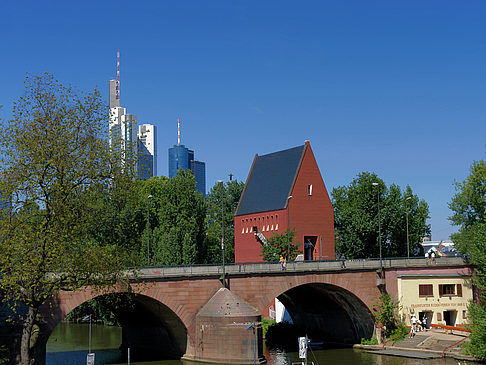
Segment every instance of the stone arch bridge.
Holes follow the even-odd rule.
[[[277,297],[286,307],[295,323],[304,325],[309,332],[313,332],[323,340],[345,343],[356,343],[363,337],[372,337],[374,328],[372,309],[382,292],[387,291],[394,299],[398,298],[396,272],[408,267],[415,270],[432,269],[423,259],[383,259],[384,278],[379,276],[380,262],[376,260],[291,262],[283,272],[278,264],[267,263],[255,264],[233,264],[226,266],[226,294],[220,294],[222,286],[222,266],[154,267],[141,269],[138,278],[145,281],[144,285],[134,284],[133,288],[137,295],[128,307],[115,309],[123,327],[123,345],[141,352],[157,349],[166,357],[183,358],[207,361],[253,363],[254,358],[263,359],[261,351],[261,330],[253,333],[246,331],[268,313],[269,307]],[[89,290],[73,292],[60,292],[55,300],[41,310],[46,324],[47,338],[58,323],[71,311],[97,294]],[[214,311],[214,328],[225,315],[234,326],[231,333],[212,328],[212,332],[198,322],[198,314],[204,308]],[[441,258],[433,267],[437,268],[467,266],[461,258]],[[219,347],[228,348],[228,343],[236,330],[236,336],[231,346],[236,353],[218,358]],[[214,338],[217,333],[222,334],[225,338]]]

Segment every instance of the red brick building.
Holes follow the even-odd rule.
[[[305,260],[322,260],[335,258],[334,239],[334,222],[332,205],[309,142],[307,140],[304,145],[289,149],[261,156],[257,154],[254,159],[241,197],[234,217],[235,237],[235,262],[257,262],[262,261],[261,248],[265,241],[276,233],[284,233],[287,229],[287,220],[290,227],[297,231],[293,241],[301,243],[300,248]]]

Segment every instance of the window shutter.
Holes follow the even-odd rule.
[[[443,285],[441,284],[439,284],[439,296],[443,296]]]
[[[462,297],[462,284],[457,284],[456,288],[457,290],[457,296]]]

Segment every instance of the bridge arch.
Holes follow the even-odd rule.
[[[333,342],[350,343],[357,343],[362,338],[372,338],[374,327],[374,319],[371,312],[381,293],[376,284],[376,271],[362,271],[303,273],[281,272],[272,276],[253,276],[249,278],[236,278],[231,280],[231,289],[256,308],[264,315],[276,297],[284,304],[295,322],[317,332],[322,339],[335,338]]]
[[[121,350],[126,354],[126,348],[130,347],[133,360],[147,360],[180,359],[186,352],[189,340],[186,326],[173,309],[156,298],[143,294],[129,294],[125,292],[114,292],[106,294],[98,294],[86,291],[71,293],[62,293],[47,306],[43,309],[46,326],[45,340],[47,340],[56,326],[73,310],[80,305],[91,299],[102,299],[105,306],[114,313],[121,325],[122,329]]]
[[[316,283],[310,283],[297,286],[283,293],[277,297],[285,307],[291,316],[293,323],[305,329],[309,336],[323,340],[328,343],[350,344],[360,342],[360,338],[371,338],[374,328],[373,317],[366,305],[355,295],[347,290],[332,284]]]

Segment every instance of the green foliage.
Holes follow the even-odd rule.
[[[267,244],[264,244],[261,249],[261,255],[265,261],[272,262],[278,262],[281,254],[287,261],[295,259],[298,254],[300,253],[299,250],[300,243],[292,242],[295,234],[295,229],[291,229],[287,237],[287,232],[279,234],[280,233],[276,233],[271,237],[267,239]]]
[[[136,182],[128,176],[121,176],[107,186],[97,185],[90,193],[90,202],[87,221],[87,230],[90,237],[101,245],[107,243],[115,245],[125,253],[125,266],[136,266],[140,260],[138,256],[141,236],[145,228],[146,216],[147,212],[140,200],[138,191],[140,188]]]
[[[375,317],[375,321],[385,326],[385,336],[387,337],[391,334],[393,330],[397,329],[399,326],[398,314],[399,304],[393,300],[389,294],[384,293],[380,296],[379,301],[373,309],[373,313]]]
[[[25,305],[28,312],[24,315],[25,327],[21,341],[21,363],[28,363],[32,355],[30,346],[36,317],[40,307],[59,290],[74,290],[86,286],[101,291],[123,278],[124,252],[109,241],[101,244],[90,229],[91,215],[96,203],[93,199],[100,187],[109,186],[118,178],[117,164],[109,150],[105,132],[109,109],[103,104],[99,91],[86,94],[79,94],[55,80],[53,76],[45,74],[39,77],[27,77],[25,84],[25,93],[14,106],[12,119],[0,124],[0,195],[8,201],[6,209],[0,210],[0,288],[5,302]]]
[[[204,259],[206,251],[204,221],[206,214],[203,196],[195,190],[196,182],[194,176],[190,170],[180,170],[175,177],[165,182],[160,188],[160,204],[158,214],[158,224],[153,231],[153,257],[150,264],[163,265],[184,265],[200,263]]]
[[[472,264],[476,265],[476,272],[473,278],[474,284],[480,288],[480,297],[477,303],[470,303],[468,310],[468,315],[471,322],[471,329],[470,342],[464,345],[465,351],[471,355],[481,359],[486,359],[486,277],[486,164],[484,160],[473,162],[471,167],[470,174],[462,183],[456,183],[456,193],[449,204],[449,208],[453,211],[453,215],[449,218],[453,224],[460,225],[459,233],[452,235],[455,248],[462,254],[468,256]]]
[[[466,229],[484,221],[486,214],[486,162],[483,160],[473,162],[470,171],[470,175],[462,182],[455,182],[456,193],[449,204],[449,208],[453,211],[453,215],[449,218],[454,225],[458,225]]]
[[[378,345],[378,340],[375,338],[368,339],[362,338],[361,341],[361,345]]]
[[[221,250],[221,239],[222,235],[221,226],[222,217],[224,214],[224,224],[225,262],[234,262],[234,215],[242,192],[244,187],[244,183],[233,180],[222,184],[215,184],[207,196],[206,203],[207,214],[206,218],[207,232],[207,255],[204,261],[206,263],[218,263],[222,261]]]
[[[471,329],[470,342],[464,343],[464,348],[467,353],[477,358],[482,359],[486,359],[486,306],[472,302],[468,308],[468,315],[471,321],[472,325]]]
[[[396,328],[390,332],[389,338],[393,339],[392,342],[394,343],[398,342],[402,340],[408,335],[410,331],[408,327],[404,324],[403,323],[399,323],[397,328]]]
[[[269,328],[270,327],[276,324],[276,321],[270,318],[262,318],[261,325],[262,323],[262,330],[264,339],[265,337],[267,332]]]
[[[378,196],[379,194],[381,229],[382,251],[383,257],[402,257],[407,256],[407,238],[406,229],[407,211],[408,217],[410,256],[421,250],[420,242],[423,235],[430,233],[430,226],[425,224],[426,218],[429,218],[429,211],[427,203],[414,194],[409,186],[402,192],[399,186],[393,184],[388,188],[377,175],[367,172],[363,172],[354,179],[350,185],[334,188],[332,192],[332,199],[334,210],[336,245],[336,251],[352,259],[360,258],[379,257],[379,243]],[[372,186],[376,182],[379,186]]]
[[[9,362],[8,353],[9,353],[8,349],[5,345],[1,345],[0,348],[0,364],[8,364]]]
[[[102,297],[98,297],[87,301],[83,303],[68,314],[65,318],[69,321],[78,322],[86,316],[91,314],[93,323],[102,323],[106,325],[115,326],[121,325],[113,312],[106,304],[106,298],[105,301]]]
[[[478,358],[486,359],[486,253],[486,164],[484,160],[473,162],[470,171],[470,175],[461,183],[456,183],[456,193],[449,204],[453,214],[449,219],[456,225],[460,225],[459,233],[452,235],[455,247],[460,253],[469,257],[471,263],[477,267],[473,278],[474,284],[480,288],[479,292],[480,296],[478,302],[471,302],[468,308],[468,315],[471,322],[471,329],[470,342],[464,345],[466,352]]]

